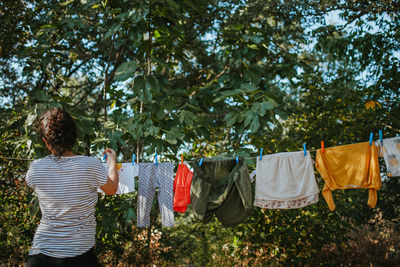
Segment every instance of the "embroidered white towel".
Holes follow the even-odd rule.
[[[261,160],[257,157],[255,197],[254,206],[271,209],[285,209],[300,208],[315,203],[319,200],[319,190],[315,178],[311,158],[308,150],[305,157],[303,151],[298,152],[287,152],[268,155],[264,155]]]

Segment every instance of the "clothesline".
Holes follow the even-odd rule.
[[[7,157],[0,156],[0,159],[13,160],[19,160],[32,161],[36,159],[22,158]]]
[[[191,204],[194,217],[206,223],[205,214],[217,215],[214,210],[218,210],[218,218],[224,226],[234,226],[245,221],[250,215],[253,206],[266,209],[294,209],[306,207],[319,201],[319,194],[322,193],[331,211],[335,209],[332,191],[339,189],[361,188],[368,189],[368,206],[374,208],[377,202],[377,191],[382,185],[381,170],[378,156],[381,152],[386,164],[387,177],[395,177],[400,176],[400,136],[373,143],[371,135],[369,144],[366,142],[325,148],[323,141],[320,149],[306,149],[304,142],[302,150],[263,154],[262,147],[257,156],[241,157],[241,159],[257,159],[256,168],[250,173],[246,161],[240,160],[234,169],[224,157],[210,159],[208,168],[200,168],[203,159],[199,157],[190,159],[183,163],[191,163],[200,161],[199,166],[193,165],[193,171],[186,164],[180,164],[174,176],[174,165],[183,161],[183,154],[180,161],[174,160],[157,165],[157,152],[154,156],[154,162],[134,165],[129,162],[118,164],[119,183],[117,194],[123,194],[135,191],[136,177],[138,186],[137,227],[148,227],[150,223],[150,216],[153,199],[157,191],[162,223],[162,227],[174,227],[174,211],[185,213],[188,204]],[[315,171],[319,172],[322,179],[325,183],[323,188],[320,192],[315,175]],[[207,209],[213,199],[221,199],[217,209]],[[29,158],[7,157],[0,156],[0,159],[21,160],[34,160]],[[42,163],[46,168],[52,161],[46,158]],[[315,162],[310,156],[314,151],[318,151]],[[255,189],[253,192],[251,182],[255,181]],[[229,159],[234,159],[239,155],[230,155]],[[101,163],[106,169],[108,164]],[[41,173],[37,179],[43,178]]]
[[[15,160],[28,161],[32,161],[36,159],[25,158],[22,158],[8,157],[0,156],[0,159],[11,160]],[[255,159],[260,157],[258,156],[254,156],[250,157],[244,157],[244,159]],[[195,161],[194,159],[192,160],[183,160],[186,162],[191,163]],[[312,149],[310,150],[306,150],[310,152],[315,152],[319,149]],[[173,163],[180,163],[180,161],[173,161]],[[287,152],[289,152],[288,150]],[[279,151],[278,153],[280,153]],[[267,155],[266,153],[265,155]]]

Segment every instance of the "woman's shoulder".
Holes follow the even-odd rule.
[[[51,155],[35,160],[31,163],[31,167],[32,165],[36,166],[45,164],[49,164],[49,162],[66,162],[70,161],[77,162],[83,162],[87,164],[101,164],[101,163],[100,159],[94,156],[77,155],[64,157],[65,156],[58,157]]]
[[[86,164],[93,166],[93,165],[95,166],[102,165],[102,163],[100,159],[94,156],[81,156],[83,157],[82,159],[88,163]]]
[[[96,165],[101,164],[101,163],[100,159],[94,156],[78,155],[74,155],[76,156],[68,157],[63,157],[64,159],[71,160],[78,162],[82,162],[89,165]]]
[[[30,168],[31,167],[39,166],[43,164],[48,164],[50,154],[49,156],[45,156],[45,157],[33,160],[30,164]]]

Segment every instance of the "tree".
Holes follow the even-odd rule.
[[[2,25],[0,42],[1,92],[1,150],[4,156],[39,158],[47,153],[33,132],[32,124],[41,112],[51,106],[63,106],[71,112],[77,123],[80,138],[74,152],[95,155],[107,145],[119,151],[121,161],[130,160],[134,152],[140,161],[152,161],[156,150],[163,160],[176,160],[182,151],[186,158],[241,155],[246,157],[258,155],[260,147],[267,153],[299,150],[304,141],[309,148],[318,148],[322,138],[328,146],[368,140],[369,133],[384,129],[384,136],[392,136],[399,133],[399,70],[398,50],[399,9],[397,4],[390,2],[371,3],[367,1],[344,2],[274,1],[172,1],[105,1],[89,0],[85,1],[21,1],[0,3]],[[328,212],[323,201],[314,206],[294,211],[267,211],[256,208],[249,222],[231,230],[221,230],[215,221],[208,227],[202,227],[188,215],[177,217],[182,224],[174,231],[160,231],[155,204],[151,229],[146,232],[134,227],[135,213],[135,194],[121,197],[101,197],[98,207],[98,249],[100,254],[124,255],[126,261],[145,264],[164,260],[176,261],[181,253],[192,260],[199,256],[206,263],[211,261],[208,254],[217,253],[221,260],[257,263],[264,262],[284,264],[315,263],[325,248],[333,243],[340,244],[350,228],[366,222],[377,214],[365,209],[352,213],[363,197],[358,192],[350,195],[354,202],[346,205],[347,192],[338,196],[341,208],[335,213]],[[2,160],[2,205],[4,228],[12,231],[14,245],[1,236],[4,245],[3,260],[13,253],[13,248],[22,247],[17,260],[25,254],[39,215],[31,203],[32,218],[28,216],[25,209],[16,209],[15,195],[22,195],[21,201],[36,201],[22,185],[16,185],[15,180],[28,165]],[[344,23],[329,26],[322,18],[330,12],[337,12]],[[399,211],[381,205],[386,218],[395,218]],[[156,247],[149,244],[151,233],[159,237]],[[191,250],[183,251],[186,240],[192,240]],[[215,243],[226,247],[224,254],[214,248]],[[142,253],[134,259],[128,248]],[[382,195],[387,196],[391,189],[385,185]],[[254,168],[255,161],[248,158],[249,168]],[[178,246],[176,254],[166,248]],[[23,239],[15,228],[26,233]],[[14,217],[22,218],[15,227]],[[18,210],[18,215],[11,216],[13,210]],[[105,262],[114,260],[110,256]]]

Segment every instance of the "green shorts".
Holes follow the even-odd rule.
[[[239,162],[236,164],[236,158],[224,158],[204,159],[201,168],[199,165],[200,160],[196,160],[193,167],[194,171],[190,192],[193,212],[196,218],[200,219],[202,222],[207,223],[211,220],[214,213],[224,226],[235,226],[245,221],[250,215],[252,211],[252,200],[251,183],[248,169],[243,157],[239,157]]]

